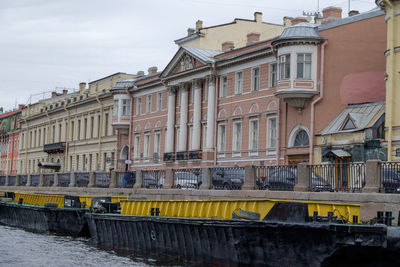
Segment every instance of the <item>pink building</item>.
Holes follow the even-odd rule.
[[[136,79],[121,81],[113,88],[114,108],[113,126],[118,130],[118,169],[123,169],[127,163],[132,169],[196,167],[215,165],[261,165],[321,161],[321,155],[315,145],[315,136],[349,104],[381,101],[385,100],[384,74],[385,66],[386,28],[384,14],[379,9],[341,19],[341,9],[331,7],[324,10],[323,24],[311,24],[295,19],[299,23],[285,29],[281,35],[270,40],[260,41],[257,33],[248,34],[248,46],[233,50],[225,49],[226,43],[222,44],[220,51],[186,47],[180,47],[165,69],[159,73],[153,68],[149,69],[149,75]]]

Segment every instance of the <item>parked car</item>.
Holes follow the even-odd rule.
[[[382,184],[385,193],[400,193],[400,174],[396,169],[390,168],[382,168],[381,175]]]
[[[242,186],[244,182],[244,179],[245,173],[243,168],[229,167],[224,167],[216,166],[211,168],[211,174],[212,184],[215,189],[241,189]]]
[[[160,175],[162,176],[157,175],[157,173],[151,174],[153,173],[143,173],[143,185],[147,188],[162,188],[165,182],[165,175]]]
[[[202,183],[201,179],[201,175],[200,173],[198,174],[191,172],[175,172],[175,184],[176,188],[181,189],[182,187],[182,189],[186,188],[187,189],[191,188],[198,189]]]
[[[265,179],[264,188],[271,190],[293,191],[295,186],[298,181],[297,172],[297,168],[281,168],[276,170],[272,171],[268,178]],[[332,185],[324,179],[318,175],[314,173],[312,173],[311,181],[312,185],[312,191],[319,192],[327,192],[325,191],[333,192],[334,190]]]

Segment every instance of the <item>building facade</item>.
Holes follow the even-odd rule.
[[[80,171],[92,171],[99,170],[108,171],[115,168],[115,156],[117,144],[117,137],[111,125],[113,113],[113,99],[110,90],[118,81],[139,76],[122,73],[117,73],[89,83],[86,89],[86,83],[81,83],[78,91],[70,93],[65,90],[60,94],[53,92],[52,97],[27,106],[22,112],[21,128],[19,148],[18,173],[23,174],[39,173],[39,162],[59,163],[61,172]]]
[[[19,105],[19,109],[1,114],[0,115],[0,173],[4,175],[15,175],[17,171],[18,148],[19,140],[20,120],[21,112],[23,108],[23,105]]]
[[[381,101],[385,100],[384,76],[385,60],[382,50],[386,45],[386,35],[384,13],[378,9],[341,19],[341,9],[330,7],[323,10],[326,23],[319,25],[302,22],[287,28],[281,34],[270,40],[254,41],[253,36],[247,36],[249,45],[231,50],[226,48],[224,42],[219,49],[209,49],[181,46],[164,71],[136,79],[122,81],[113,88],[115,109],[119,110],[113,117],[113,125],[118,131],[119,140],[117,151],[121,164],[117,168],[162,168],[199,167],[209,165],[256,165],[307,162],[320,163],[323,157],[321,147],[316,146],[316,134],[323,130],[347,105]],[[131,109],[128,113],[123,111],[127,105]]]

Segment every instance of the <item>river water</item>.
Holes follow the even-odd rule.
[[[87,267],[94,266],[111,266],[115,267],[124,266],[187,266],[186,264],[178,263],[174,261],[162,261],[152,258],[135,255],[131,255],[121,256],[112,251],[102,250],[91,244],[90,239],[84,238],[77,238],[47,234],[39,234],[30,232],[15,228],[0,225],[0,266],[24,267],[26,266],[35,267],[44,266],[49,267],[58,266],[62,267],[79,266],[83,266]]]

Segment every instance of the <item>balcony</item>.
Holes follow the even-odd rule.
[[[175,161],[175,153],[173,152],[167,152],[169,153],[164,153],[163,161],[166,162],[171,162]]]
[[[197,150],[195,151],[189,151],[189,160],[203,159],[202,158],[202,152],[201,150]]]
[[[66,146],[66,142],[56,142],[58,143],[46,144],[44,146],[44,152],[49,153],[47,154],[62,153],[65,151]]]
[[[315,88],[313,81],[295,81],[291,82],[289,79],[285,81],[279,81],[276,93],[274,95],[279,98],[280,98],[291,106],[299,110],[300,111],[305,108],[308,103],[314,96],[318,94],[318,92]]]
[[[180,151],[182,152],[177,152],[176,155],[176,159],[179,160],[188,160],[189,153],[186,151]]]

